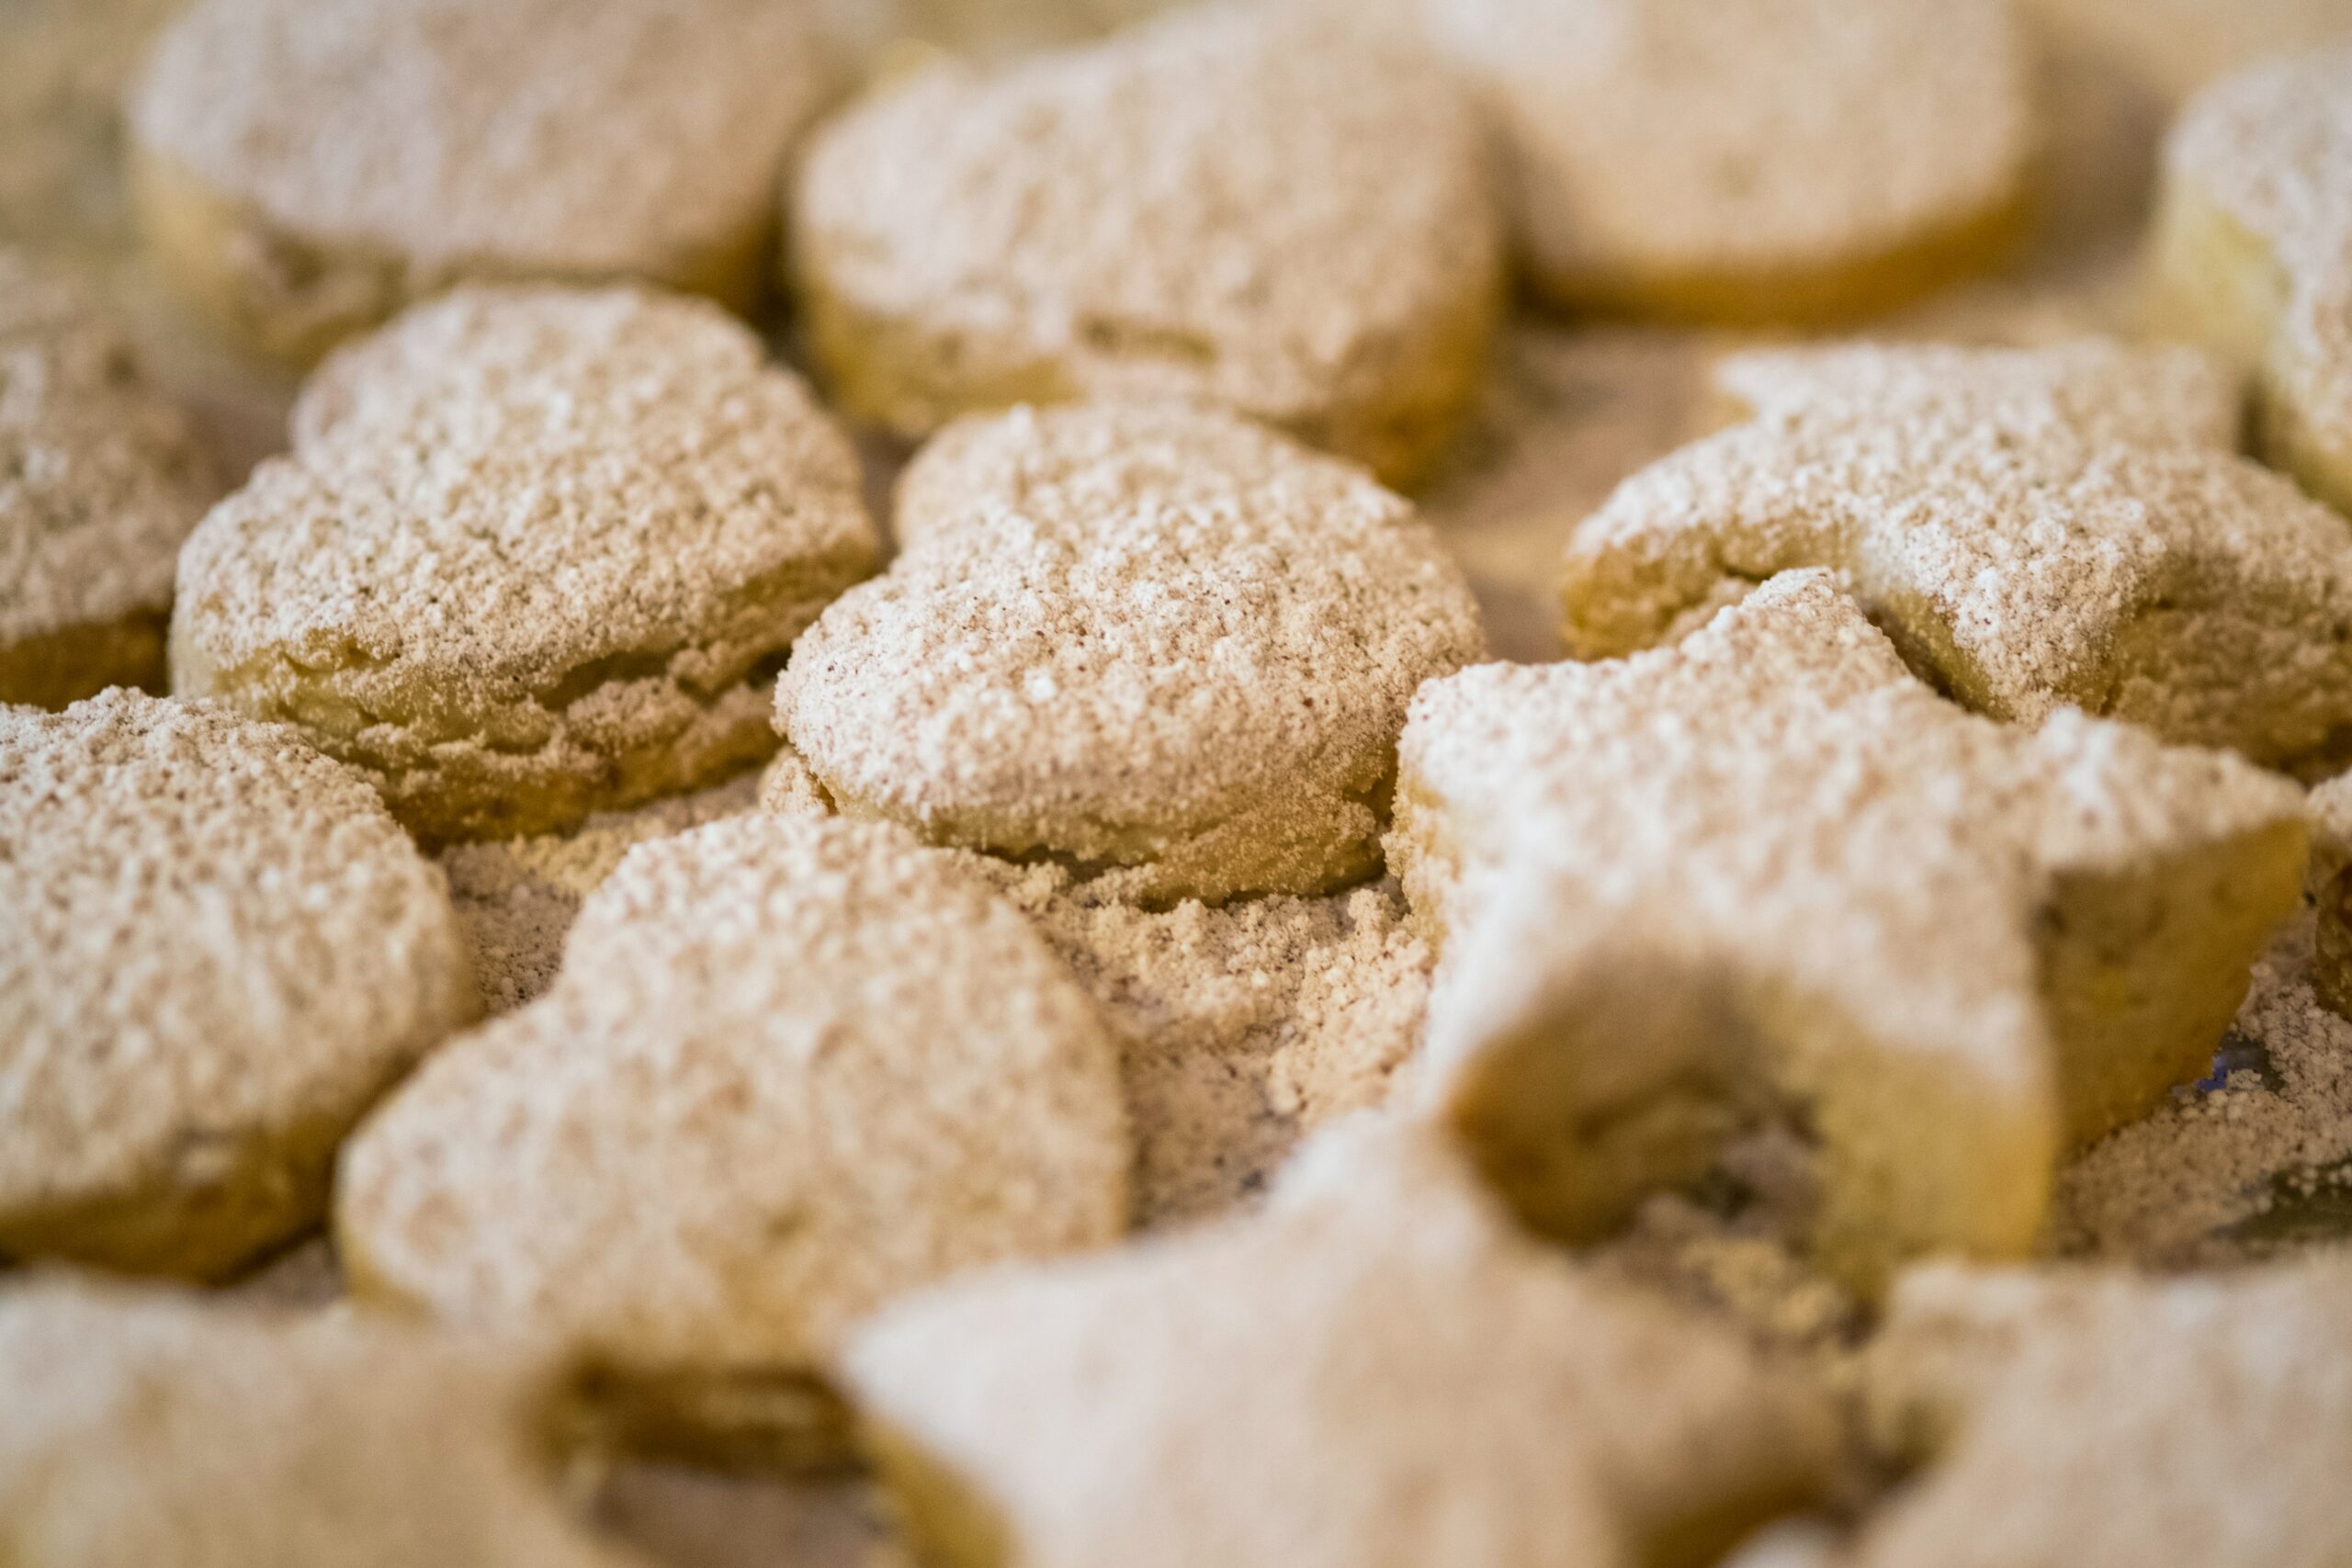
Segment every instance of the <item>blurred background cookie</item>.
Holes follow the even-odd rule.
[[[402,822],[430,839],[497,837],[560,829],[589,815],[712,783],[774,750],[769,687],[787,648],[828,600],[871,570],[879,551],[850,443],[791,374],[770,365],[749,331],[705,302],[641,291],[479,287],[421,308],[321,367],[296,412],[294,454],[268,462],[200,525],[183,554],[171,647],[175,689],[300,725],[322,749],[367,771]]]
[[[456,281],[484,278],[644,279],[747,308],[760,297],[775,231],[776,182],[796,136],[823,105],[833,73],[812,7],[794,0],[200,0],[165,30],[131,96],[133,190],[149,245],[180,288],[239,337],[272,354],[307,359]]]
[[[888,85],[822,129],[810,146],[791,200],[791,269],[816,361],[847,412],[917,437],[967,411],[1103,396],[1190,397],[1238,409],[1403,482],[1422,468],[1452,429],[1478,378],[1501,301],[1501,248],[1483,135],[1470,99],[1423,59],[1283,7],[1235,3],[1192,10],[1093,45],[982,74],[944,64]]]
[[[1415,688],[1484,654],[1476,604],[1434,536],[1406,502],[1346,465],[1232,415],[1170,405],[1100,404],[1018,411],[951,427],[902,478],[898,528],[907,547],[884,576],[842,596],[802,639],[777,689],[777,725],[844,813],[890,817],[932,840],[1015,858],[1049,855],[1085,872],[1118,872],[1126,896],[1151,901],[1328,891],[1376,871],[1397,730]]]
[[[335,1145],[377,1094],[477,1010],[463,948],[443,884],[358,776],[315,753],[289,731],[211,709],[112,691],[57,715],[0,706],[0,1252],[76,1258],[124,1270],[213,1277],[320,1218]]]
[[[66,271],[0,245],[0,700],[55,708],[113,685],[161,686],[164,672],[164,635],[178,545],[224,488],[185,419],[144,382],[127,339]]]

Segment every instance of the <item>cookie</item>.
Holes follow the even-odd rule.
[[[367,772],[401,821],[429,840],[559,831],[588,816],[708,784],[772,751],[770,681],[793,640],[831,597],[873,569],[879,548],[848,439],[747,331],[708,304],[636,290],[476,288],[421,308],[323,366],[294,412],[295,451],[267,463],[199,525],[183,551],[171,646],[175,689],[299,725],[322,750]]]
[[[2116,1270],[1924,1269],[1903,1280],[1883,1335],[1867,1352],[1863,1386],[1873,1426],[1918,1470],[1908,1487],[1863,1527],[1848,1562],[1857,1568],[2133,1568],[2151,1562],[2194,1562],[2204,1568],[2321,1568],[2352,1555],[2352,1498],[2338,1483],[2352,1460],[2352,1273],[2338,1258],[2317,1259],[2229,1275],[2158,1279]]]
[[[1170,405],[1101,405],[1019,411],[951,428],[902,479],[897,520],[904,550],[886,574],[839,599],[801,640],[776,690],[777,725],[843,813],[901,820],[932,840],[1125,876],[1127,897],[1152,902],[1329,890],[1375,872],[1398,728],[1413,690],[1483,652],[1476,606],[1457,569],[1411,508],[1348,464],[1315,455],[1237,416]]]
[[[119,1270],[215,1277],[321,1217],[334,1146],[368,1105],[422,1054],[471,1017],[477,1005],[444,886],[359,779],[279,729],[224,713],[114,690],[56,715],[0,705],[0,1253],[78,1259]]]
[[[2007,0],[1421,0],[1421,30],[1481,88],[1500,127],[1522,266],[1545,299],[1569,308],[1709,322],[1803,321],[1879,310],[1999,261],[2025,229],[2037,136],[2028,44]]]
[[[356,1315],[274,1314],[164,1291],[135,1291],[51,1278],[0,1291],[0,1385],[8,1388],[8,1419],[0,1437],[0,1556],[25,1568],[371,1568],[429,1563],[437,1568],[628,1568],[636,1555],[601,1544],[560,1506],[550,1441],[560,1393],[558,1368]]]
[[[452,284],[480,279],[646,280],[747,308],[760,298],[776,220],[775,185],[788,152],[826,98],[832,72],[810,8],[770,0],[199,0],[165,30],[130,100],[131,186],[144,234],[164,272],[240,340],[272,354],[307,360]]]
[[[0,246],[0,702],[59,708],[113,685],[162,686],[164,635],[178,545],[223,488],[187,422],[142,380],[130,345],[85,289],[22,252]]]
[[[1473,393],[1501,304],[1502,247],[1482,130],[1469,97],[1416,54],[1310,21],[1295,6],[1207,6],[988,75],[944,65],[893,85],[831,122],[813,141],[791,197],[790,269],[811,346],[836,398],[852,414],[919,437],[964,412],[1071,400],[1175,397],[1209,401],[1261,418],[1401,483],[1432,457]]]
[[[2341,1016],[2352,1019],[2352,774],[2346,774],[2313,788],[2306,802],[2312,834],[2312,853],[2306,890],[2316,910],[2315,951],[2312,979],[2313,987],[2324,1004]]]
[[[2265,457],[2340,511],[2352,511],[2352,52],[2341,50],[2262,64],[2222,80],[2188,104],[2166,141],[2153,246],[2153,322],[2159,330],[2198,338],[2256,372],[2256,441]]]
[[[1669,639],[1777,570],[1835,566],[1917,670],[1973,710],[2032,724],[2066,706],[2143,724],[2168,741],[2234,748],[2267,764],[2291,761],[2325,748],[2352,718],[2352,532],[2289,481],[2219,444],[2231,426],[2229,385],[2188,352],[2083,343],[2043,350],[1863,347],[1732,361],[1721,379],[1757,416],[1679,451],[1626,479],[1570,536],[1562,584],[1569,647],[1581,658],[1613,656]]]
[[[360,1132],[342,1163],[335,1232],[355,1293],[456,1321],[576,1344],[594,1363],[603,1417],[630,1445],[747,1461],[821,1460],[834,1452],[839,1416],[819,1372],[846,1328],[889,1296],[967,1267],[1112,1243],[1125,1230],[1129,1156],[1114,1046],[1091,1001],[1017,914],[942,855],[888,825],[751,815],[639,847],[586,902],[549,994],[440,1053]]]
[[[890,1307],[855,1338],[843,1362],[880,1467],[918,1540],[943,1562],[1058,1568],[1303,1563],[1394,1568],[1430,1563],[1589,1564],[1711,1561],[1748,1529],[1823,1483],[1836,1439],[1826,1400],[1808,1383],[1762,1360],[1736,1334],[1659,1296],[1589,1274],[1520,1234],[1480,1199],[1448,1152],[1402,1128],[1372,1126],[1325,1136],[1285,1179],[1267,1212],[1111,1254],[956,1282]]]
[[[1936,1250],[2011,1257],[2035,1243],[2060,1149],[2098,1136],[2203,1074],[2267,937],[2296,907],[2305,840],[2299,790],[2225,753],[2162,747],[2142,731],[2063,710],[2031,729],[1970,716],[1913,679],[1890,644],[1823,572],[1779,576],[1677,646],[1604,663],[1479,667],[1423,689],[1403,738],[1392,857],[1419,916],[1447,946],[1430,1010],[1427,1100],[1518,1208],[1541,1227],[1575,1237],[1603,1230],[1649,1190],[1698,1178],[1727,1137],[1759,1122],[1793,1121],[1818,1150],[1811,1249],[1832,1274],[1868,1292],[1902,1258]]]

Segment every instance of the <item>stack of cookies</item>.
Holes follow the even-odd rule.
[[[1183,6],[725,0],[190,0],[126,85],[119,190],[168,302],[0,241],[0,1561],[17,1568],[645,1568],[667,1561],[1023,1568],[2335,1568],[2352,1557],[2352,1264],[2330,1254],[2352,1128],[2352,18],[2213,0],[2177,73],[2114,51],[2075,0],[1198,0]],[[141,363],[162,321],[254,381],[296,367],[280,452],[234,473],[177,358]],[[834,1544],[616,1502],[649,1473],[866,1511]],[[2169,104],[2095,159],[2050,90],[2089,74]]]

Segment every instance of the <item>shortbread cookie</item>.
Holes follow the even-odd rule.
[[[791,265],[815,353],[846,409],[912,437],[960,413],[1030,401],[1170,395],[1231,406],[1402,481],[1431,457],[1474,390],[1501,301],[1501,233],[1478,118],[1465,93],[1411,52],[1247,0],[1201,8],[987,77],[944,65],[895,85],[830,124],[814,141],[793,196]]]
[[[844,1365],[879,1462],[917,1538],[944,1562],[1064,1568],[1301,1564],[1416,1568],[1422,1564],[1589,1565],[1709,1562],[1749,1528],[1823,1483],[1835,1440],[1826,1401],[1806,1382],[1765,1363],[1729,1330],[1639,1289],[1590,1276],[1520,1234],[1481,1200],[1448,1152],[1408,1129],[1372,1126],[1312,1145],[1264,1213],[1105,1257],[958,1282],[889,1309],[854,1340]]]
[[[0,1253],[72,1258],[119,1269],[213,1277],[320,1217],[335,1144],[387,1084],[476,1010],[463,949],[442,883],[358,777],[318,755],[288,732],[213,710],[114,691],[55,715],[0,705]]]
[[[746,308],[760,297],[776,218],[775,185],[790,147],[824,101],[831,74],[812,7],[767,0],[199,0],[165,32],[130,100],[132,185],[145,234],[165,273],[241,339],[271,353],[307,360],[458,281],[486,278],[645,279]]]
[[[2067,705],[2142,724],[2169,741],[2233,747],[2266,763],[2290,761],[2327,745],[2352,718],[2352,530],[2282,478],[2213,443],[2229,426],[2224,384],[2181,352],[2081,344],[2036,351],[1887,347],[1775,354],[1724,370],[1725,387],[1759,411],[1755,420],[1688,446],[1627,479],[1570,537],[1564,586],[1568,645],[1582,658],[1620,654],[1671,638],[1776,571],[1833,565],[1917,669],[1972,709],[2031,724]]]
[[[0,1558],[21,1568],[622,1568],[639,1559],[600,1543],[560,1508],[551,1441],[560,1391],[555,1367],[349,1314],[292,1316],[164,1292],[135,1292],[52,1279],[0,1291],[0,1385],[7,1391],[7,1420],[0,1426]]]
[[[1392,855],[1415,906],[1449,944],[1430,1018],[1430,1098],[1498,1186],[1537,1224],[1575,1236],[1610,1224],[1647,1189],[1696,1178],[1728,1134],[1762,1118],[1791,1117],[1819,1144],[1821,1190],[1810,1244],[1833,1274],[1869,1290],[1902,1258],[1939,1249],[2014,1256],[2034,1243],[2060,1147],[2101,1134],[2203,1072],[2267,935],[2296,906],[2305,840],[2299,790],[2225,753],[2163,748],[2139,730],[2061,711],[2034,731],[1966,715],[1910,677],[1892,647],[1823,572],[1779,577],[1678,646],[1605,663],[1481,667],[1423,689],[1404,736]]]
[[[1314,455],[1236,416],[1169,405],[1089,405],[1012,413],[956,427],[919,457],[902,482],[898,521],[905,550],[885,576],[843,596],[802,639],[777,688],[777,724],[843,812],[902,820],[930,839],[1017,858],[1056,858],[1084,873],[1120,867],[1140,900],[1326,891],[1376,871],[1398,727],[1414,689],[1482,653],[1477,609],[1457,569],[1409,506],[1347,464]]]
[[[2188,107],[2167,142],[2154,247],[2155,327],[2200,338],[2257,372],[2257,434],[2264,455],[2340,510],[2352,510],[2352,50],[2259,65],[2215,85]]]
[[[2352,1557],[2352,1265],[2332,1258],[2232,1275],[2160,1280],[2119,1271],[1926,1269],[1901,1282],[1885,1332],[1869,1351],[1863,1385],[1876,1427],[1922,1470],[1911,1484],[1863,1527],[1849,1561],[1858,1568],[2133,1568],[2164,1562],[2209,1568],[2330,1568]]]
[[[2317,911],[2312,985],[2324,1004],[2339,1014],[2352,1019],[2352,774],[2345,774],[2315,788],[2307,798],[2307,812],[2312,832],[2312,854],[2306,890]]]
[[[1524,267],[1544,295],[1565,306],[1714,322],[1803,320],[1877,310],[1997,261],[2024,226],[2036,133],[2027,44],[2006,0],[1419,0],[1429,36],[1483,87],[1500,124]]]
[[[0,247],[0,701],[58,708],[112,685],[161,686],[165,632],[177,547],[222,488],[185,420],[143,383],[129,344],[82,288],[21,252]]]
[[[295,412],[296,451],[264,466],[199,525],[183,553],[171,643],[175,688],[300,725],[322,750],[368,772],[401,821],[426,839],[492,838],[559,830],[586,817],[706,784],[772,751],[769,685],[791,642],[834,594],[872,570],[879,548],[849,442],[790,374],[765,363],[757,339],[708,304],[628,289],[471,288],[420,309],[322,367]]]
[[[972,1265],[1111,1243],[1126,1224],[1128,1152],[1114,1045],[1091,1003],[1017,913],[945,857],[888,825],[751,815],[637,848],[586,903],[549,995],[438,1054],[361,1133],[344,1159],[335,1227],[355,1292],[416,1305],[456,1322],[529,1332],[578,1345],[600,1371],[605,1415],[626,1442],[734,1458],[813,1459],[830,1454],[839,1416],[816,1373],[848,1325],[892,1294]]]

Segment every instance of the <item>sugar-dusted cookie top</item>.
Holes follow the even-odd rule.
[[[169,607],[178,545],[220,491],[217,474],[184,419],[142,382],[127,339],[106,320],[96,299],[64,275],[14,249],[0,247],[0,701],[62,706],[112,682],[153,681],[161,675],[160,623]],[[73,658],[72,637],[133,618],[147,622],[136,667],[121,668],[101,654],[86,662]],[[51,657],[35,659],[37,646],[61,644]]]
[[[1458,570],[1409,506],[1356,469],[1233,416],[1166,405],[1092,405],[1016,412],[950,430],[902,479],[899,515],[907,547],[886,575],[842,597],[801,640],[777,690],[778,726],[843,810],[889,816],[936,840],[1017,857],[1048,853],[1089,868],[1132,867],[1136,896],[1154,899],[1325,890],[1374,870],[1396,735],[1413,690],[1484,650],[1476,609]]]
[[[218,710],[113,691],[54,715],[0,705],[0,1252],[71,1257],[125,1269],[212,1275],[319,1217],[334,1145],[376,1095],[476,1009],[463,949],[443,885],[360,778],[280,729]]]
[[[2160,1561],[2230,1568],[2324,1568],[2352,1555],[2352,1496],[2340,1483],[2352,1459],[2352,1270],[2339,1258],[2319,1258],[2218,1276],[2156,1279],[2120,1271],[1925,1269],[1900,1282],[1884,1332],[1868,1352],[1862,1386],[1874,1427],[1919,1468],[1904,1493],[1863,1526],[1850,1560],[1859,1568],[2132,1568]]]
[[[352,255],[384,258],[394,291],[416,298],[467,276],[648,277],[688,287],[715,254],[755,243],[773,225],[775,183],[792,141],[823,103],[832,72],[810,7],[776,0],[200,0],[166,28],[130,97],[130,123],[140,148],[287,245],[289,272],[307,255],[315,269]]]
[[[628,1568],[636,1555],[599,1542],[562,1510],[551,1450],[555,1368],[376,1319],[340,1314],[297,1317],[166,1292],[137,1292],[60,1279],[23,1280],[0,1292],[0,1385],[8,1389],[8,1420],[0,1426],[0,1554],[29,1568],[374,1568],[428,1563],[439,1568]]]
[[[662,1401],[700,1383],[804,1384],[848,1325],[890,1295],[967,1267],[1111,1243],[1125,1227],[1129,1155],[1114,1048],[1091,1002],[1020,916],[947,857],[888,825],[753,815],[639,847],[587,900],[548,996],[439,1053],[365,1129],[344,1161],[336,1222],[343,1257],[361,1294],[413,1303],[453,1321],[529,1330],[579,1342]]]
[[[1185,396],[1236,408],[1398,478],[1421,466],[1474,387],[1500,298],[1501,245],[1483,132],[1469,96],[1421,57],[1282,7],[1227,4],[1196,7],[1084,48],[1040,57],[987,76],[944,66],[892,85],[823,130],[801,169],[790,222],[794,267],[820,359],[848,408],[913,435],[965,411],[1075,398]]]
[[[1724,367],[1724,387],[1758,412],[1755,419],[1690,446],[1629,478],[1570,537],[1563,589],[1569,646],[1586,658],[1620,653],[1670,638],[1775,571],[1818,564],[1837,567],[1911,661],[1972,708],[2032,723],[2066,705],[2143,724],[2168,740],[2235,747],[2266,762],[2310,752],[2352,717],[2352,530],[2284,479],[2216,444],[2229,430],[2226,387],[2181,351],[2082,344],[2041,350],[1867,348],[1780,352]]]
[[[2259,64],[2215,83],[2185,109],[2165,145],[2163,197],[2154,231],[2155,327],[2199,336],[2259,370],[2258,434],[2266,454],[2339,508],[2352,504],[2352,51],[2335,50]]]
[[[1442,927],[1449,950],[1430,1013],[1432,1100],[1530,1216],[1574,1235],[1608,1223],[1647,1189],[1696,1176],[1725,1136],[1793,1101],[1820,1150],[1822,1190],[1812,1243],[1830,1268],[1866,1288],[1905,1255],[1943,1248],[2012,1255],[2033,1244],[2061,1140],[2099,1134],[2202,1072],[2268,932],[2294,908],[2305,840],[2296,787],[2224,753],[2163,748],[2141,731],[2063,711],[2032,730],[1970,716],[1911,678],[1887,641],[1823,573],[1780,576],[1677,646],[1594,665],[1482,666],[1423,689],[1403,739],[1392,855],[1418,910]]]
[[[1098,1258],[958,1282],[891,1307],[854,1340],[844,1364],[878,1456],[920,1540],[945,1561],[1016,1561],[1030,1568],[1293,1563],[1384,1568],[1443,1562],[1516,1565],[1614,1564],[1650,1561],[1668,1545],[1699,1562],[1822,1482],[1834,1439],[1826,1402],[1802,1380],[1765,1363],[1730,1331],[1635,1287],[1596,1278],[1518,1233],[1481,1200],[1448,1153],[1406,1127],[1372,1125],[1326,1135],[1284,1179],[1267,1212]]]
[[[704,782],[713,767],[761,755],[755,720],[775,662],[826,601],[871,568],[879,548],[848,439],[748,331],[707,304],[637,290],[480,288],[422,307],[322,367],[296,410],[293,455],[266,463],[198,528],[183,557],[172,650],[179,687],[301,724],[322,747],[375,773],[398,815],[434,837],[465,837],[558,828],[584,815]]]
[[[1521,243],[1536,284],[1565,303],[1703,318],[1753,319],[1865,310],[1989,260],[2020,216],[2036,136],[2028,44],[2007,0],[1420,0],[1421,21],[1432,40],[1483,86],[1501,126]]]

